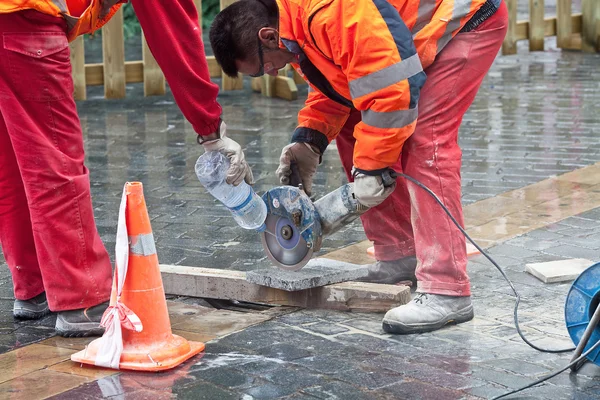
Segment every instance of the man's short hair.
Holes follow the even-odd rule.
[[[214,55],[225,74],[231,77],[238,77],[238,71],[235,60],[245,60],[258,54],[258,31],[262,28],[268,26],[276,27],[278,22],[278,9],[275,0],[239,0],[217,14],[211,26],[209,36]]]

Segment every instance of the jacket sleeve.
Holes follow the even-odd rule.
[[[200,135],[206,135],[216,132],[220,124],[221,106],[217,103],[218,86],[211,82],[198,19],[198,14],[193,0],[131,0],[150,50],[164,74],[178,106],[187,120],[192,124],[194,130]]]
[[[417,107],[420,91],[425,81],[425,76],[410,33],[396,9],[386,0],[357,0],[353,1],[332,1],[314,15],[310,30],[316,46],[342,70],[348,82],[351,99],[355,108],[361,112],[362,120],[355,128],[354,135],[356,142],[354,153],[354,167],[366,173],[376,174],[395,163],[399,158],[403,144],[414,131],[418,112]]]
[[[310,143],[318,147],[322,155],[330,142],[338,135],[348,118],[350,109],[330,99],[315,89],[310,89],[305,104],[298,114],[298,126],[294,132],[291,142],[303,142]]]

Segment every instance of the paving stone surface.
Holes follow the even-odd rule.
[[[364,277],[368,275],[368,270],[365,266],[343,262],[335,260],[320,258],[309,260],[306,266],[299,270],[295,271],[284,270],[274,267],[264,269],[247,271],[246,276],[246,281],[260,285],[290,291],[295,291],[324,286],[330,284],[355,280]]]
[[[403,336],[386,335],[381,329],[381,314],[305,310],[289,314],[208,343],[206,353],[170,372],[149,375],[124,373],[85,384],[55,397],[61,399],[141,398],[164,399],[340,398],[345,399],[486,399],[528,383],[567,364],[571,354],[545,354],[534,350],[522,342],[513,325],[514,296],[500,275],[483,255],[471,257],[468,266],[476,315],[473,321],[427,334]],[[112,258],[114,251],[118,205],[125,181],[142,181],[161,263],[255,271],[268,265],[257,234],[237,228],[226,209],[215,202],[201,187],[192,170],[200,151],[191,128],[169,96],[142,98],[140,85],[128,85],[128,99],[116,101],[101,100],[102,88],[90,88],[88,101],[78,103],[84,134],[97,226]],[[518,56],[498,57],[462,124],[459,141],[463,150],[463,202],[467,204],[599,162],[600,55],[550,50],[543,53],[528,54],[525,43],[520,43]],[[571,258],[588,258],[597,262],[600,245],[600,207],[510,240],[489,251],[505,269],[523,298],[519,313],[523,333],[537,344],[554,349],[573,346],[565,327],[563,308],[570,283],[544,284],[524,271],[525,264]],[[278,183],[274,174],[281,149],[288,142],[307,88],[300,86],[300,100],[292,102],[265,98],[250,92],[247,81],[243,92],[222,92],[220,99],[230,134],[243,145],[257,181],[256,189],[260,194]],[[33,323],[12,320],[12,285],[7,269],[0,257],[0,353],[53,336],[54,315]],[[522,399],[600,399],[600,368],[589,363],[576,375],[563,374],[523,394]],[[346,182],[333,144],[327,151],[316,176],[315,191],[320,196]],[[364,233],[358,221],[324,240],[323,253],[364,240]]]

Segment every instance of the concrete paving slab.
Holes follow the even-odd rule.
[[[547,262],[526,264],[526,271],[540,280],[545,283],[551,283],[571,281],[578,277],[582,272],[595,263],[587,259],[577,258],[575,259],[560,260]]]
[[[286,271],[274,267],[246,272],[246,281],[260,285],[290,291],[296,291],[324,286],[331,284],[349,281],[364,277],[368,275],[368,270],[366,265],[360,265],[329,259],[320,258],[310,260],[305,267],[297,271]]]

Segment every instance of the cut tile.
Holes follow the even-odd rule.
[[[46,369],[26,374],[0,384],[0,398],[4,399],[19,400],[31,400],[44,399],[65,392],[91,380],[90,378],[53,371]]]
[[[578,277],[581,273],[595,263],[586,259],[567,259],[548,262],[526,264],[526,271],[545,283],[551,283],[571,281]]]
[[[247,281],[263,286],[280,289],[288,291],[296,291],[315,288],[331,284],[349,281],[364,277],[368,275],[368,269],[366,265],[360,265],[334,260],[322,258],[311,259],[304,268],[296,271],[287,271],[275,267],[251,271],[247,271],[246,278]]]
[[[5,382],[61,362],[70,359],[71,354],[75,353],[75,350],[65,349],[56,347],[37,344],[33,344],[28,346],[6,353],[0,355],[0,365],[2,365],[2,369],[0,369],[0,383]]]

